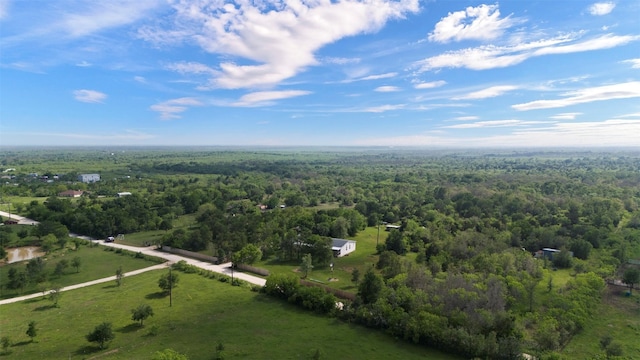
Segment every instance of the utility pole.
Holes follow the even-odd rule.
[[[170,307],[172,307],[172,289],[173,281],[171,269],[171,265],[169,268],[169,287]]]
[[[378,219],[377,230],[377,235],[376,246],[376,250],[377,252],[377,247],[379,242],[380,228],[380,222]]]

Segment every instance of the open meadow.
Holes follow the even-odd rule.
[[[58,308],[50,307],[50,301],[39,298],[0,307],[0,336],[7,336],[15,343],[2,358],[7,359],[34,359],[53,358],[76,359],[150,359],[156,351],[171,348],[194,359],[213,359],[217,344],[224,344],[224,359],[311,359],[318,350],[322,359],[414,359],[453,360],[457,357],[410,344],[402,340],[393,338],[381,332],[304,311],[286,303],[249,290],[198,275],[179,273],[179,282],[173,293],[172,300],[173,306],[169,308],[169,297],[161,293],[157,283],[162,271],[154,271],[124,279],[123,285],[103,284],[63,293]],[[104,320],[113,323],[115,338],[104,351],[86,340],[85,335]],[[130,310],[141,304],[148,304],[153,308],[154,316],[146,320],[143,327],[131,320]],[[25,332],[30,321],[36,321],[38,332],[32,343]]]

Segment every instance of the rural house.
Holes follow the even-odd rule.
[[[80,181],[84,183],[91,183],[95,182],[100,181],[100,175],[98,174],[80,174],[78,177],[78,181]]]
[[[347,255],[352,252],[356,250],[356,242],[352,240],[340,239],[336,238],[332,238],[332,249],[334,257],[341,257]]]

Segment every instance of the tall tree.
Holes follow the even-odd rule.
[[[76,272],[79,272],[79,268],[81,267],[82,263],[82,259],[79,257],[74,257],[72,260],[71,265],[76,268]]]
[[[307,254],[303,256],[302,261],[300,266],[300,270],[301,270],[303,274],[303,278],[307,278],[308,274],[312,271],[313,267],[311,254]]]
[[[36,326],[36,322],[34,321],[30,321],[28,325],[28,328],[26,332],[26,335],[30,337],[32,343],[37,334],[38,330]]]
[[[358,288],[358,295],[364,304],[368,304],[373,303],[377,301],[382,291],[384,284],[382,278],[374,272],[373,268],[369,268],[365,274]]]
[[[140,322],[140,326],[143,326],[143,321],[150,317],[154,315],[154,314],[153,310],[151,306],[147,304],[141,304],[136,308],[131,310],[132,314],[131,320],[135,321],[139,321]]]
[[[631,268],[626,269],[623,275],[622,281],[629,287],[629,291],[632,295],[632,291],[635,284],[640,283],[640,271],[638,268],[634,267],[629,267]]]
[[[104,322],[99,325],[95,327],[93,331],[86,335],[87,341],[97,343],[101,349],[105,348],[106,343],[107,344],[115,338],[115,334],[113,333],[112,326],[111,322]]]
[[[125,276],[121,265],[117,269],[115,274],[116,278],[116,283],[118,287],[122,285],[123,280],[124,276]]]

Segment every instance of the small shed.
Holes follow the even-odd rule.
[[[336,238],[332,238],[332,249],[334,257],[340,257],[345,256],[352,252],[356,250],[356,241]]]

